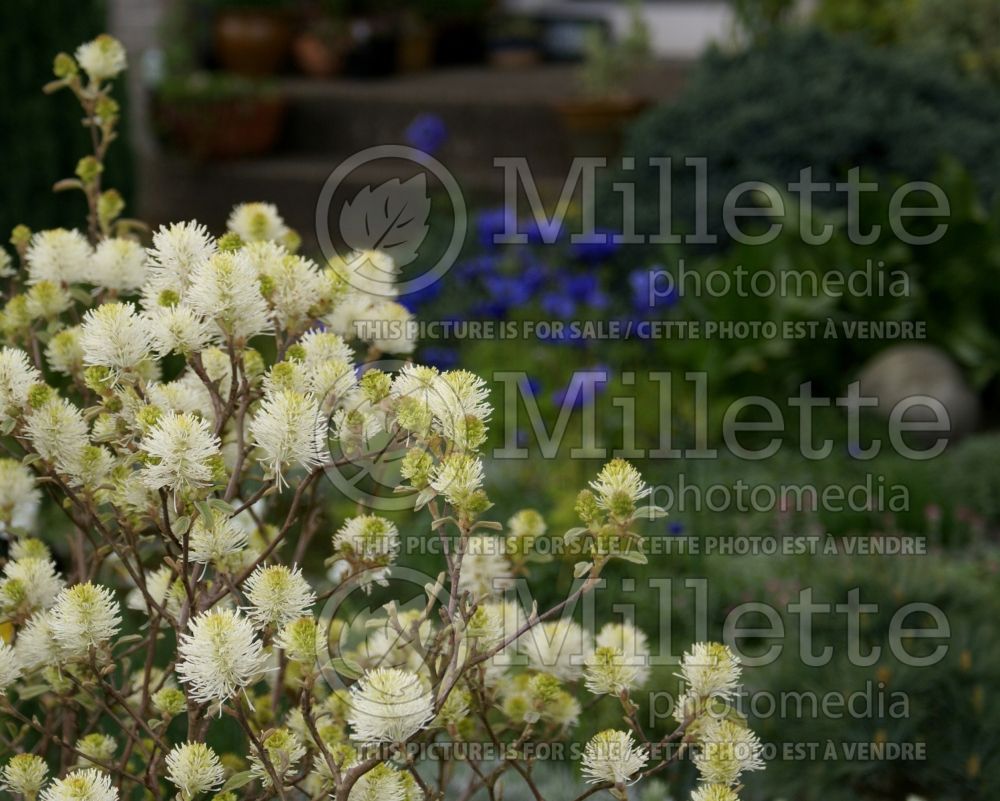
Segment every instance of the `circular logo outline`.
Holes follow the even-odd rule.
[[[412,162],[430,171],[441,183],[448,195],[454,212],[452,238],[443,255],[432,268],[415,278],[396,284],[396,289],[400,297],[419,291],[443,277],[457,260],[465,241],[468,228],[468,213],[463,192],[456,179],[441,161],[424,151],[405,145],[375,145],[352,155],[340,163],[326,179],[317,199],[315,222],[317,238],[321,252],[328,261],[342,257],[333,244],[329,230],[329,215],[334,195],[337,189],[350,174],[365,164],[382,159],[398,159]]]

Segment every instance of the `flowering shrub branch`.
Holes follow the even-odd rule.
[[[614,559],[645,562],[637,525],[663,512],[638,505],[650,493],[638,471],[622,460],[611,461],[576,501],[581,525],[565,535],[587,558],[576,565],[577,584],[567,598],[547,610],[526,609],[503,592],[541,556],[533,551],[547,529],[539,513],[522,509],[505,526],[483,517],[490,509],[481,454],[491,410],[486,382],[467,370],[442,371],[408,362],[390,374],[371,363],[384,353],[409,354],[414,343],[404,338],[361,340],[354,321],[406,319],[391,282],[396,267],[385,253],[365,252],[321,267],[297,253],[298,239],[270,204],[239,205],[218,240],[194,221],[162,227],[144,248],[135,225],[120,220],[121,200],[102,187],[103,160],[118,120],[109,82],[126,67],[121,44],[105,35],[56,60],[54,89],[69,88],[83,107],[95,150],[61,187],[82,189],[88,204],[88,230],[15,231],[21,270],[1,264],[16,289],[0,312],[0,409],[5,457],[0,462],[0,527],[9,547],[0,582],[0,708],[13,722],[1,732],[3,787],[29,801],[114,801],[119,798],[334,799],[341,801],[499,797],[502,776],[515,772],[540,800],[529,743],[567,737],[582,713],[575,692],[614,698],[628,729],[602,731],[585,745],[582,770],[591,789],[625,799],[628,787],[691,751],[704,780],[695,801],[732,801],[742,772],[760,767],[757,738],[732,713],[720,715],[734,695],[741,667],[724,645],[696,644],[680,666],[687,693],[676,708],[677,730],[654,743],[641,726],[635,691],[651,680],[646,635],[629,624],[607,624],[593,637],[569,617],[578,599],[598,586],[603,568]],[[401,550],[396,522],[376,514],[330,520],[326,471],[378,458],[395,447],[405,449],[396,490],[427,510],[445,562],[422,607],[405,611],[390,603],[358,644],[343,649],[346,621],[317,616],[317,608],[344,584],[387,585]],[[463,741],[493,745],[495,756],[468,760],[468,776],[418,760],[410,746]],[[329,574],[313,583],[303,571],[329,530]],[[64,514],[69,527],[38,538],[43,496],[46,514]],[[236,728],[245,746],[219,754],[215,744]],[[334,675],[352,676],[350,688],[338,687]]]

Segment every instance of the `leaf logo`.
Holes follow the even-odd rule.
[[[374,187],[367,185],[342,207],[340,218],[340,231],[346,245],[355,250],[379,250],[389,253],[400,268],[415,260],[428,231],[427,222],[431,205],[427,190],[426,174],[420,173],[402,183],[397,177]]]

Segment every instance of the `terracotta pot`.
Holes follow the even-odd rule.
[[[309,32],[303,32],[296,37],[292,44],[292,50],[296,65],[303,74],[315,77],[329,77],[342,72],[347,49],[346,41],[332,41],[328,38]]]
[[[621,152],[626,126],[650,105],[648,100],[635,97],[609,97],[590,99],[576,99],[560,102],[556,106],[573,144],[574,152],[580,155],[595,155],[616,156]]]
[[[519,45],[493,45],[489,52],[489,60],[491,65],[500,69],[522,69],[538,65],[541,60],[541,51],[537,46],[529,44]]]
[[[264,9],[232,9],[220,12],[215,19],[214,30],[215,53],[220,63],[229,71],[245,75],[261,76],[273,74],[282,66],[287,54],[291,38],[291,27],[285,15]]]
[[[427,28],[412,29],[401,32],[398,45],[397,62],[399,71],[406,73],[419,72],[427,69],[433,64],[434,46],[433,32]]]
[[[285,103],[280,97],[259,97],[261,98],[199,99],[168,101],[154,100],[154,110],[158,126],[169,144],[198,159],[219,159],[242,158],[264,155],[273,149],[280,135],[285,113]]]

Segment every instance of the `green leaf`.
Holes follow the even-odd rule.
[[[653,506],[644,506],[636,509],[631,519],[633,520],[654,520],[668,516],[668,512],[661,507]]]
[[[220,794],[229,791],[238,790],[253,780],[254,776],[252,771],[248,770],[236,773],[228,779],[219,791]]]
[[[635,551],[629,550],[615,556],[625,561],[641,565],[648,564],[648,559],[645,554],[640,551]]]
[[[364,671],[363,667],[357,663],[344,657],[338,657],[332,659],[330,664],[338,673],[353,679],[359,678],[363,675]]]

